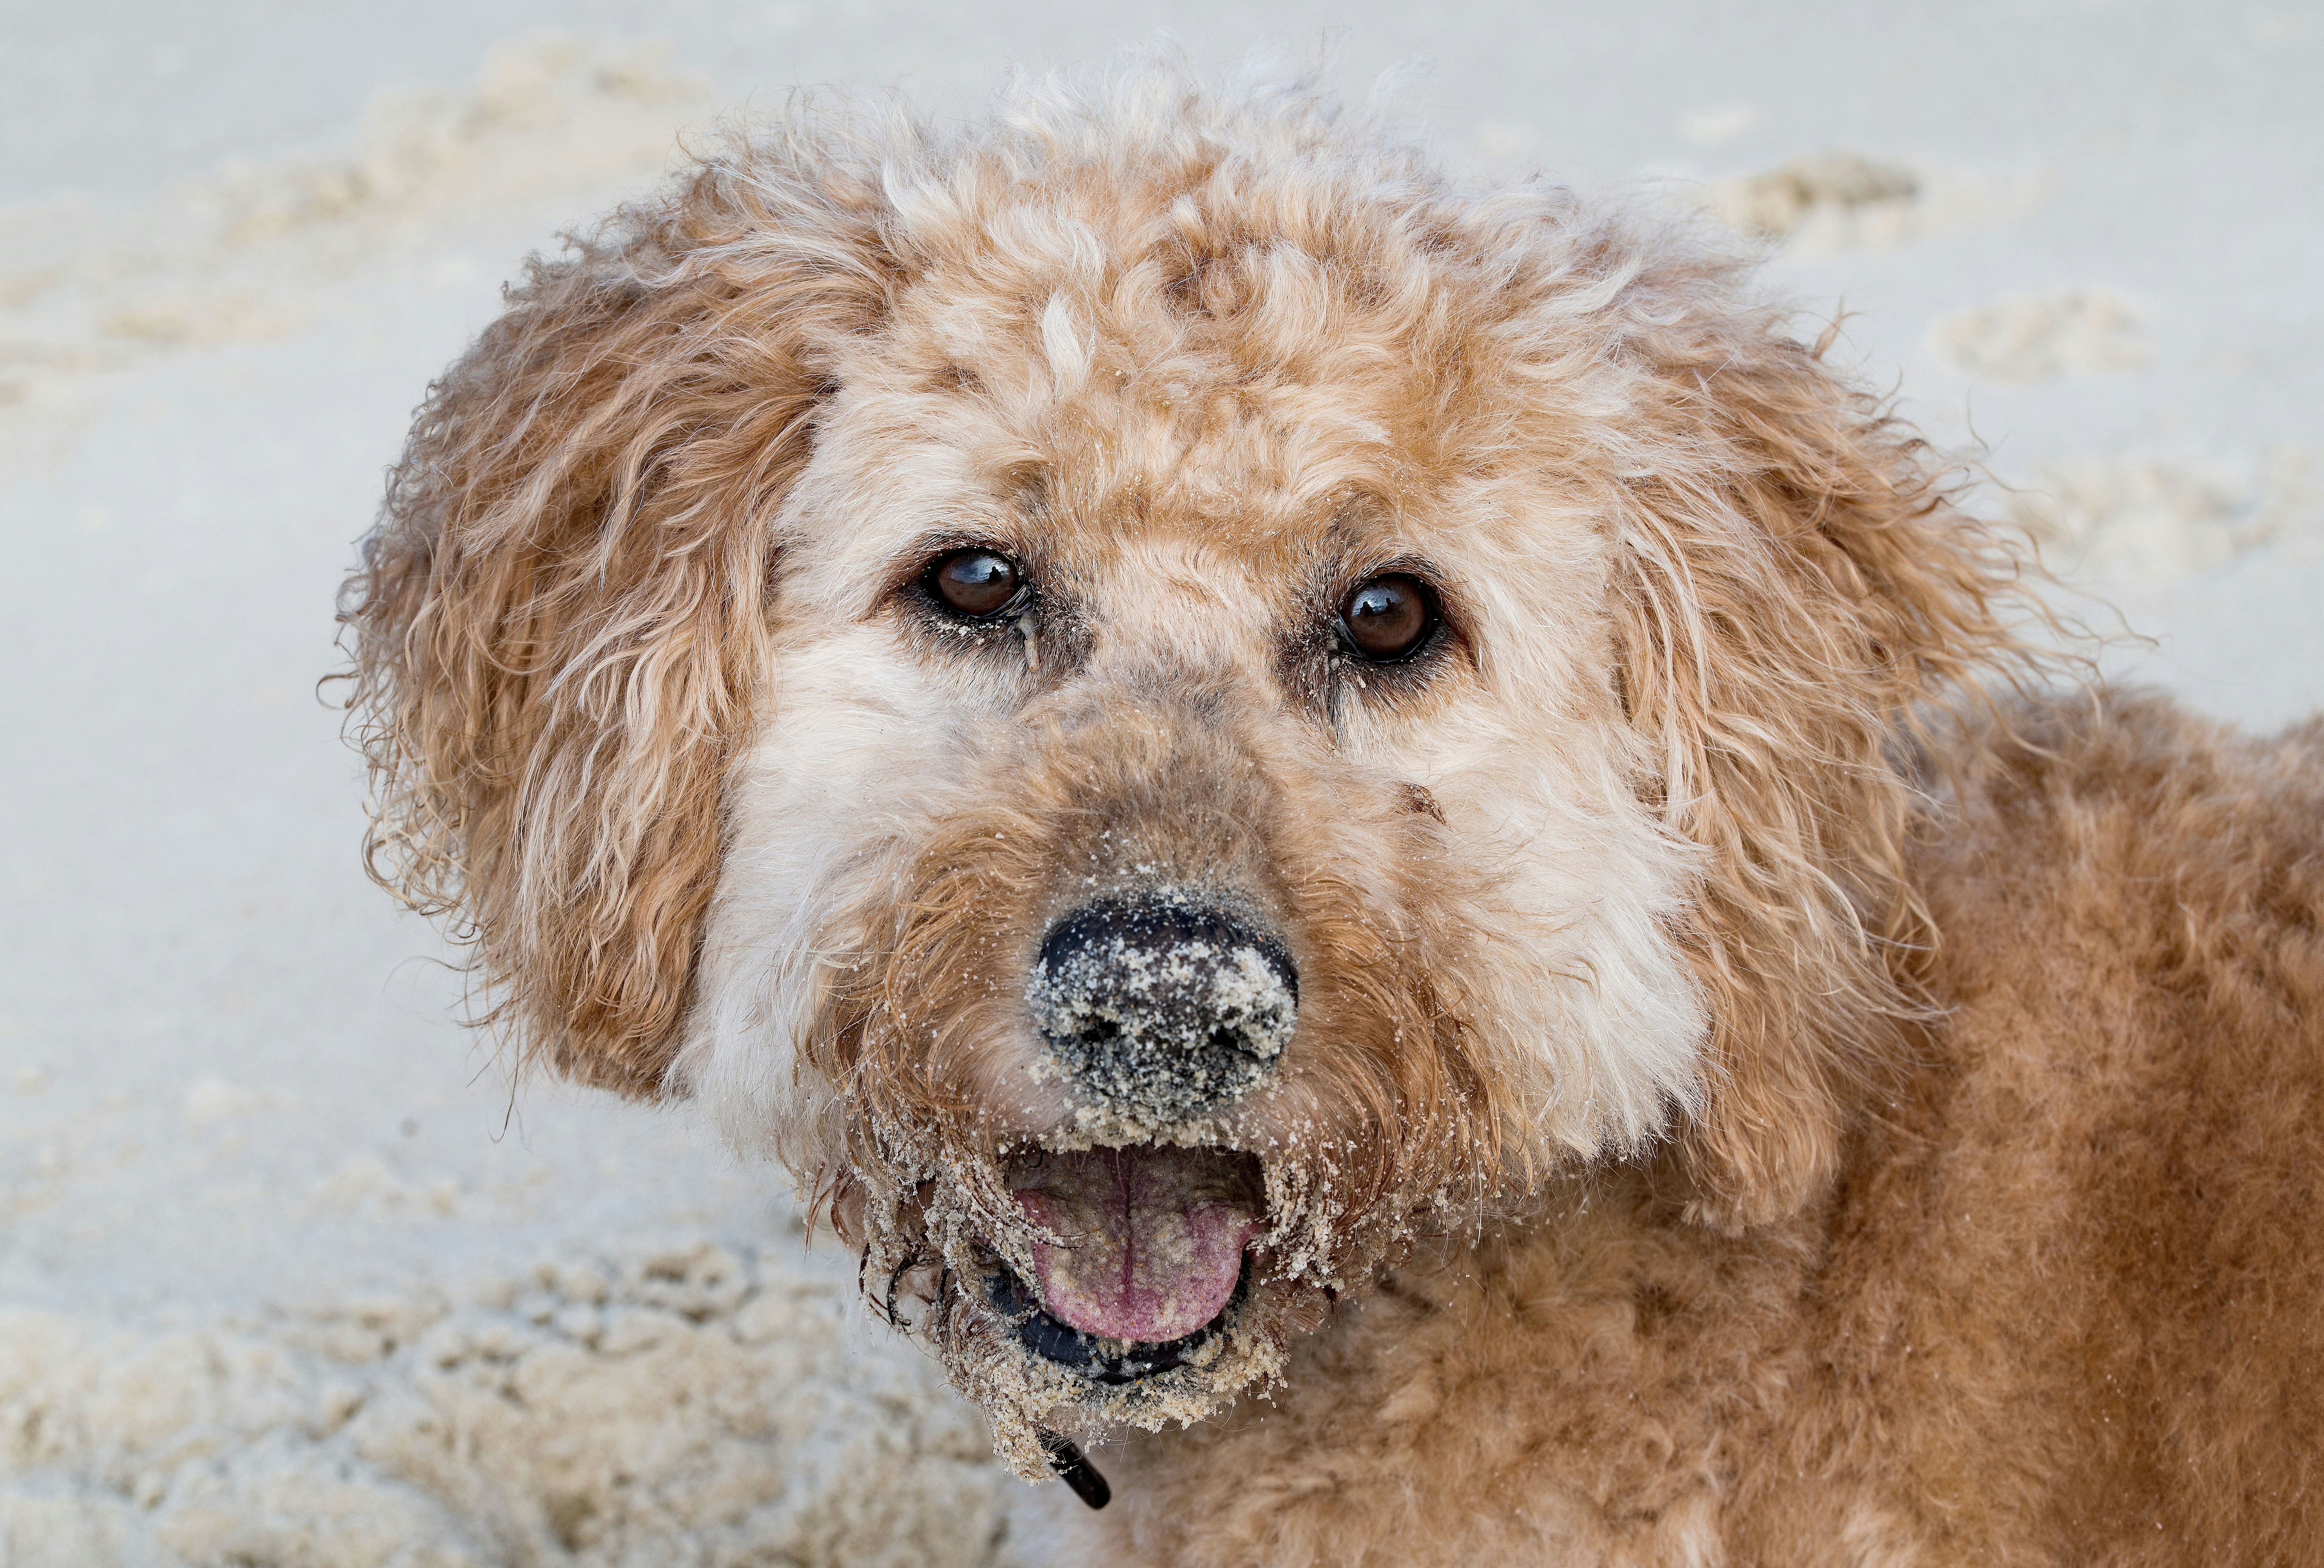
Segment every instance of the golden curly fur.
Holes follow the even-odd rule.
[[[1057,1430],[1097,1442],[1123,1503],[1092,1520],[1112,1560],[1180,1563],[2318,1562],[2316,1094],[2324,1074],[2324,730],[2256,747],[2145,699],[2012,696],[2036,660],[2010,630],[2017,558],[1957,504],[1927,449],[1751,295],[1746,268],[1697,235],[1540,187],[1469,190],[1299,88],[1221,99],[1161,67],[1092,92],[1021,88],[994,125],[958,134],[822,110],[731,144],[530,272],[476,346],[432,389],[347,597],[381,880],[464,927],[503,1025],[555,1071],[629,1094],[701,1096],[742,1146],[788,1161],[863,1257],[874,1304],[928,1336],[1028,1476]],[[1267,1088],[1196,1122],[1126,1121],[1049,1070],[1025,997],[1041,934],[1093,891],[1211,889],[1282,935],[1299,973],[1298,1024]],[[1165,1143],[1252,1163],[1265,1193],[1247,1287],[1202,1359],[1122,1387],[1091,1384],[1026,1351],[980,1281],[1056,1242],[1011,1194],[1028,1152]],[[1368,666],[1333,635],[1333,606],[1385,572],[1426,582],[1443,615],[1423,657]],[[922,591],[930,562],[974,546],[1022,564],[1033,597],[992,625],[945,619]]]

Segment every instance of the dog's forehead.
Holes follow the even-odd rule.
[[[1275,582],[1346,556],[1419,545],[1461,493],[1489,476],[1483,453],[1502,452],[1515,394],[1487,374],[1489,358],[1444,326],[1461,281],[1416,261],[1404,295],[1388,299],[1377,278],[1283,240],[1245,247],[1225,278],[1194,286],[1154,255],[1111,255],[1092,281],[1086,236],[1070,261],[976,256],[933,268],[899,291],[880,329],[855,341],[841,359],[840,392],[823,426],[826,464],[849,475],[861,505],[838,545],[864,567],[933,534],[1037,540],[1060,563],[1095,572],[1135,545],[1148,559],[1174,546]]]

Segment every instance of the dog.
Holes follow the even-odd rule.
[[[872,1311],[932,1346],[1020,1475],[1066,1478],[1090,1560],[1175,1564],[2323,1563],[2324,726],[2258,741],[2077,673],[2025,630],[2038,578],[2009,536],[1973,517],[1947,464],[1754,291],[1748,260],[1694,226],[1540,185],[1472,189],[1303,85],[1215,95],[1167,65],[1092,88],[1019,86],[991,125],[958,132],[826,106],[730,141],[526,272],[499,318],[430,391],[344,599],[379,880],[467,936],[493,1022],[547,1069],[627,1096],[697,1101],[743,1149],[780,1161],[859,1259]]]

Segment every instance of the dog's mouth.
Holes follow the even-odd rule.
[[[1241,1271],[1227,1305],[1194,1332],[1166,1342],[1125,1342],[1077,1330],[1041,1308],[1014,1271],[1002,1265],[991,1278],[987,1287],[991,1305],[1014,1325],[1018,1342],[1038,1356],[1092,1381],[1111,1386],[1130,1384],[1184,1366],[1216,1336],[1248,1291],[1248,1266]]]
[[[987,1283],[992,1306],[1015,1325],[1017,1339],[1030,1352],[1096,1382],[1122,1385],[1173,1370],[1197,1355],[1249,1292],[1249,1248],[1263,1229],[1264,1199],[1259,1162],[1246,1153],[1148,1145],[1032,1156],[1016,1163],[1008,1173],[1013,1195],[1028,1221],[1057,1241],[1034,1243],[1030,1282],[1001,1265]]]

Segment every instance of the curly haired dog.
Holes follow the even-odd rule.
[[[875,1309],[933,1343],[1020,1474],[1061,1473],[1091,1501],[1092,1560],[1194,1563],[2323,1563],[2324,726],[2255,743],[2139,695],[2023,696],[2048,678],[2012,630],[2018,560],[1955,501],[1922,443],[1798,340],[1717,246],[1539,186],[1473,191],[1296,89],[1222,100],[1165,68],[1093,93],[1022,88],[994,126],[954,134],[809,113],[718,152],[530,272],[424,406],[347,599],[380,876],[413,903],[462,920],[503,1021],[550,1068],[632,1096],[687,1095],[796,1172],[862,1261]]]

